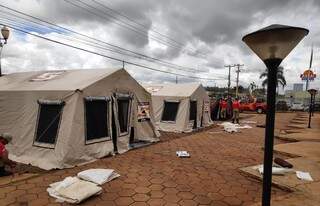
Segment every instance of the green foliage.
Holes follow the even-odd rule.
[[[278,67],[277,76],[277,86],[278,88],[280,84],[283,88],[286,86],[286,80],[284,76],[284,68],[281,66]],[[267,85],[268,77],[267,79],[268,72],[267,68],[260,76],[260,79],[264,78],[263,82],[262,83],[262,87],[266,87]]]

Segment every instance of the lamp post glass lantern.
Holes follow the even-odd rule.
[[[9,38],[10,33],[9,29],[5,26],[3,26],[2,30],[1,28],[1,33],[3,37],[3,38],[5,41],[6,44],[8,38]]]
[[[10,33],[9,29],[5,26],[3,26],[1,30],[1,34],[3,38],[0,37],[0,77],[2,76],[1,63],[1,57],[2,51],[4,44],[7,44],[7,41],[9,37]],[[2,40],[4,40],[3,44],[2,41]]]
[[[264,154],[263,182],[262,205],[265,206],[270,206],[271,190],[272,173],[273,151],[274,128],[275,114],[276,85],[277,81],[277,70],[282,61],[309,32],[307,29],[282,25],[274,24],[249,34],[245,35],[242,39],[247,45],[265,64],[268,70],[267,95],[267,107],[266,120]]]

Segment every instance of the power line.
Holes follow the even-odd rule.
[[[177,44],[182,46],[186,46],[184,44],[160,32],[155,29],[149,28],[137,21],[118,11],[109,7],[102,3],[96,0],[90,0],[93,2],[111,12],[118,15],[139,26],[145,29],[155,33]],[[205,54],[201,53],[199,54],[206,56]],[[191,51],[194,52],[196,51]]]
[[[83,10],[95,16],[105,19],[107,19],[106,16],[107,16],[110,18],[117,20],[118,21],[112,22],[119,26],[125,27],[125,28],[130,30],[148,39],[149,37],[149,35],[139,29],[124,21],[120,20],[117,18],[99,9],[80,0],[75,1],[78,3],[69,1],[71,0],[64,0],[65,2],[70,4]],[[178,46],[168,42],[155,36],[151,34],[150,33],[150,38],[164,45],[177,49],[181,49],[182,48]],[[85,6],[82,6],[78,4],[77,3],[84,5]],[[98,12],[98,13],[96,12],[97,10]]]
[[[93,54],[110,59],[121,62],[131,65],[143,68],[154,71],[165,73],[178,76],[181,76],[194,79],[200,79],[209,81],[226,80],[224,79],[215,79],[199,77],[181,74],[176,73],[167,71],[165,71],[154,68],[144,65],[143,65],[133,62],[122,60],[118,58],[113,57],[102,54],[92,51],[79,47],[75,46],[62,42],[55,40],[33,33],[9,25],[10,27],[11,28],[22,33],[28,34],[51,42],[65,46],[83,51],[89,53]]]
[[[104,41],[99,40],[89,36],[64,27],[58,25],[48,21],[40,19],[40,18],[32,16],[17,10],[8,7],[0,4],[0,7],[2,7],[9,10],[19,14],[36,20],[41,22],[41,23],[28,19],[24,17],[18,16],[14,14],[3,11],[2,13],[6,13],[13,16],[17,18],[20,18],[24,20],[32,22],[53,30],[63,36],[66,31],[72,33],[73,33],[82,37],[90,39],[90,43],[98,45],[102,45],[100,44],[101,42],[104,46],[106,45],[112,47],[114,51],[110,49],[107,50],[113,52],[118,52],[119,54],[119,50],[114,50],[114,48],[122,50],[131,54],[141,56],[141,58],[145,60],[148,59],[154,62],[155,61],[162,63],[160,64],[164,64],[167,66],[171,66],[182,69],[189,70],[191,71],[189,72],[199,72],[193,68],[189,67],[182,66],[168,62],[162,60],[157,58],[152,57],[120,47]],[[121,54],[137,58],[139,58],[139,57],[126,54],[122,52]],[[44,24],[49,24],[49,26],[45,25]],[[70,38],[74,38],[76,37],[72,37]],[[85,41],[87,40],[83,40],[81,41]],[[102,48],[100,47],[100,49],[104,49]],[[92,42],[95,41],[97,42]]]

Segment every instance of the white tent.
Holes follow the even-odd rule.
[[[15,161],[33,165],[44,169],[63,168],[82,164],[114,153],[114,151],[123,152],[129,150],[129,142],[142,140],[151,142],[158,141],[158,132],[155,130],[151,104],[151,95],[140,85],[123,69],[94,69],[88,70],[46,71],[16,73],[0,77],[0,133],[5,132],[11,133],[14,137],[12,143],[8,145],[9,157]]]
[[[157,129],[164,131],[177,132],[190,132],[194,129],[211,125],[212,123],[210,116],[210,102],[209,97],[206,92],[202,85],[197,83],[188,83],[184,84],[172,84],[150,85],[143,85],[152,95],[152,105],[154,113]]]

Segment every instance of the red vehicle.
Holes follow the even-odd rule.
[[[260,114],[263,113],[265,113],[267,108],[267,104],[265,103],[264,99],[260,98],[252,98],[248,99],[245,99],[240,101],[240,112],[245,111],[255,111]]]

